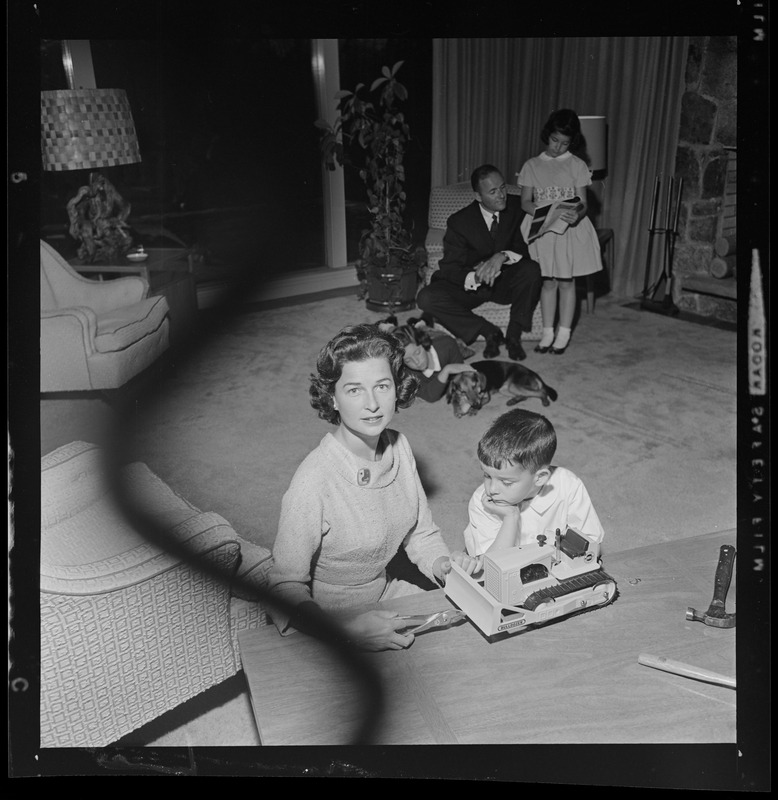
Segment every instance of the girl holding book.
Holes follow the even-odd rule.
[[[576,297],[575,278],[595,273],[602,269],[600,249],[596,231],[587,216],[586,187],[592,183],[579,118],[572,109],[559,109],[549,116],[540,137],[546,148],[539,155],[526,161],[516,178],[521,190],[522,207],[527,214],[522,224],[522,232],[528,243],[530,256],[540,264],[543,281],[540,301],[543,323],[542,337],[535,348],[535,352],[560,354],[564,352],[570,339]],[[559,219],[568,225],[562,233],[550,228],[533,240],[528,237],[536,209],[551,203],[578,198],[574,207],[559,208]],[[557,311],[557,295],[559,310],[559,327],[554,327]]]

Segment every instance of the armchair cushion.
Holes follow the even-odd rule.
[[[125,276],[108,281],[98,281],[82,276],[52,247],[42,240],[40,246],[40,263],[41,278],[40,285],[42,310],[65,308],[73,306],[88,306],[98,315],[117,307],[133,305],[147,296],[149,289],[148,281],[140,276]]]
[[[171,489],[143,463],[122,466],[122,478],[132,500],[153,517],[171,540],[186,545],[191,557],[186,559],[155,544],[126,518],[112,496],[101,450],[88,442],[72,442],[41,459],[41,723],[41,747],[105,747],[190,698],[234,675],[241,668],[236,644],[237,630],[268,623],[262,604],[232,596],[230,585],[241,557],[242,540],[224,518],[198,509]],[[273,557],[267,549],[251,545],[247,568],[261,582],[262,566]],[[221,580],[198,564],[218,570]]]
[[[98,318],[95,345],[98,352],[107,353],[123,350],[144,337],[148,332],[157,330],[164,322],[168,312],[168,305],[163,295],[146,299],[132,305],[117,307],[103,314]]]
[[[77,273],[50,245],[40,241],[40,291],[41,313],[40,336],[41,358],[41,392],[114,389],[121,386],[155,361],[168,348],[169,336],[168,303],[164,296],[147,297],[150,285],[143,277],[129,276],[103,282],[85,278]]]
[[[428,214],[428,227],[445,231],[448,217],[474,200],[474,193],[470,181],[441,186],[431,187],[430,202]]]

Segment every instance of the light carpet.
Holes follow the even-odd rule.
[[[606,530],[604,553],[734,527],[736,456],[736,334],[600,300],[595,314],[582,314],[569,349],[561,356],[535,354],[528,343],[526,364],[558,391],[558,400],[544,409],[539,399],[524,400],[523,407],[546,414],[556,428],[559,442],[556,461],[583,477]],[[282,495],[299,463],[330,429],[309,406],[308,384],[319,349],[343,324],[379,320],[384,315],[366,310],[364,303],[351,296],[241,315],[219,326],[215,335],[187,364],[174,370],[155,404],[143,411],[133,440],[135,454],[198,507],[223,514],[244,537],[272,548]],[[467,501],[481,478],[475,454],[478,438],[497,416],[507,410],[505,398],[497,396],[475,416],[456,419],[445,399],[432,404],[419,400],[395,416],[392,425],[407,434],[437,522],[451,547],[462,547]],[[480,359],[483,343],[476,342],[474,360]]]
[[[545,414],[556,427],[559,443],[555,462],[573,470],[584,480],[605,529],[602,557],[607,568],[608,553],[736,527],[736,333],[628,307],[621,300],[599,298],[595,313],[581,313],[568,350],[561,356],[535,354],[529,341],[526,364],[558,391],[558,400],[545,409],[537,398],[524,401],[523,407]],[[243,537],[272,548],[283,494],[298,464],[330,428],[309,406],[308,385],[319,348],[345,324],[378,321],[386,315],[371,311],[355,296],[345,296],[242,314],[219,321],[204,347],[171,365],[155,399],[139,398],[132,419],[120,422],[129,435],[133,458],[144,461],[172,487],[199,508],[224,515]],[[444,399],[432,405],[419,400],[396,416],[392,424],[409,438],[434,515],[450,548],[462,548],[468,498],[481,479],[475,453],[478,439],[492,420],[507,410],[505,398],[498,395],[475,416],[457,419]],[[240,680],[177,710],[144,733],[144,743],[159,746],[258,745],[247,694]],[[42,452],[76,438],[98,439],[112,423],[110,412],[98,404],[83,417],[72,404],[99,401],[42,401]],[[477,341],[472,361],[480,358],[484,343]],[[400,321],[419,312],[405,312]]]

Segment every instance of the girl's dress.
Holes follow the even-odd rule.
[[[577,225],[569,227],[562,235],[549,231],[528,245],[530,256],[540,264],[542,277],[568,279],[595,273],[603,269],[598,237],[589,217],[584,217]],[[517,183],[521,186],[533,187],[533,201],[537,204],[576,197],[576,187],[591,185],[591,177],[586,162],[569,152],[553,159],[544,153],[529,159],[518,174]],[[526,215],[520,227],[526,242],[532,221],[531,215]]]

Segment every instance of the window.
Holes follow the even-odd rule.
[[[128,222],[142,229],[141,241],[152,246],[147,231],[159,225],[202,253],[205,271],[249,269],[272,278],[284,272],[325,266],[327,237],[344,240],[347,261],[357,259],[360,233],[369,223],[364,187],[356,171],[342,170],[345,186],[345,213],[332,213],[332,204],[344,205],[343,196],[326,191],[319,149],[317,98],[323,97],[311,55],[321,51],[330,62],[339,51],[340,86],[353,89],[357,82],[371,83],[384,66],[405,59],[400,77],[410,94],[404,108],[413,136],[406,153],[408,213],[413,219],[418,243],[424,243],[429,186],[431,110],[431,39],[360,39],[326,40],[338,46],[315,51],[317,39],[90,40],[90,48],[96,85],[126,89],[140,141],[142,163],[112,168],[108,177],[133,208]],[[43,174],[42,226],[65,241],[68,221],[64,206],[88,177],[80,172]],[[41,85],[43,89],[67,88],[61,57],[61,42],[50,40],[41,43]],[[335,89],[328,85],[329,99],[334,102]]]

